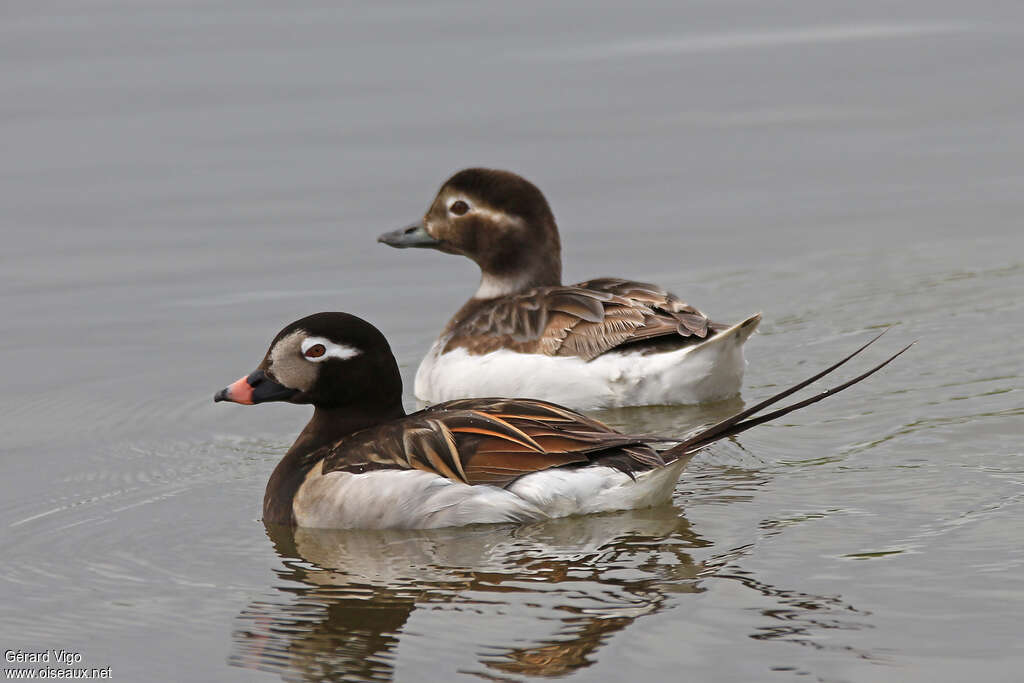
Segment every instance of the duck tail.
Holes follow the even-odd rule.
[[[811,397],[767,413],[759,414],[765,409],[834,371],[862,352],[881,337],[887,330],[882,332],[849,355],[819,373],[711,426],[702,429],[685,440],[660,454],[667,462],[686,457],[716,441],[738,434],[758,425],[778,418],[840,392],[862,381],[880,370],[909,349],[916,342],[912,342],[879,364],[860,375],[839,385],[823,391]]]
[[[701,340],[693,346],[693,352],[704,351],[733,342],[738,345],[744,344],[747,340],[757,329],[762,319],[762,314],[758,312],[737,323],[730,325],[712,322],[709,326],[714,333]]]

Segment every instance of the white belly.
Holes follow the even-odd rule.
[[[524,476],[505,489],[484,485],[469,486],[420,470],[380,470],[357,474],[342,472],[322,473],[322,463],[315,466],[306,477],[292,504],[297,526],[311,528],[362,528],[366,529],[437,528],[481,523],[524,522],[582,514],[647,507],[668,503],[675,484],[687,462],[687,458],[660,469],[641,473],[635,479],[609,467],[554,468]]]
[[[558,357],[501,350],[482,355],[471,355],[462,348],[438,355],[439,342],[427,353],[416,374],[414,393],[419,400],[429,404],[460,398],[489,397],[517,397],[543,399],[579,410],[590,410],[637,405],[690,404],[724,399],[736,395],[740,390],[746,363],[743,354],[743,344],[756,327],[760,318],[759,314],[736,325],[701,344],[673,351],[646,354],[640,351],[609,352],[588,362],[574,357]]]

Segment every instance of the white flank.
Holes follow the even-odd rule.
[[[700,344],[669,352],[645,353],[641,351],[609,352],[589,361],[571,357],[558,357],[501,350],[482,355],[471,355],[462,348],[438,355],[439,340],[423,360],[416,375],[414,390],[417,399],[431,404],[458,398],[485,397],[523,397],[547,400],[578,410],[590,410],[637,405],[692,404],[728,398],[739,393],[746,364],[743,354],[743,344],[760,323],[760,314],[756,314]]]
[[[384,529],[439,528],[479,523],[524,522],[575,515],[655,506],[669,502],[675,483],[690,458],[684,458],[666,467],[638,474],[635,480],[623,473],[608,467],[555,468],[523,476],[506,489],[485,485],[466,485],[420,470],[381,470],[358,474],[333,472],[323,475],[321,462],[308,474],[292,503],[298,527]]]

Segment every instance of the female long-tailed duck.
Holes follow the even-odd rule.
[[[656,285],[616,278],[600,278],[572,285],[562,285],[559,233],[551,210],[541,190],[525,179],[508,171],[474,168],[458,172],[443,185],[421,222],[380,236],[379,241],[397,248],[423,247],[466,256],[476,262],[483,273],[477,293],[452,317],[418,368],[414,388],[416,397],[427,404],[456,398],[500,395],[535,396],[583,410],[634,405],[694,403],[723,399],[739,393],[745,366],[742,345],[760,324],[760,313],[731,326],[712,322],[703,313]]]
[[[455,400],[407,415],[402,406],[402,386],[398,367],[385,337],[371,324],[346,313],[319,313],[292,323],[278,333],[257,369],[216,394],[215,400],[249,404],[277,401],[314,405],[314,415],[270,476],[262,510],[265,522],[322,528],[431,528],[479,523],[520,522],[668,503],[676,481],[691,456],[708,445],[836,393],[876,372],[902,351],[867,372],[832,389],[766,414],[764,409],[840,366],[868,345],[815,376],[721,422],[693,433],[671,448],[659,451],[651,445],[668,439],[622,433],[561,406],[539,400],[491,398]]]

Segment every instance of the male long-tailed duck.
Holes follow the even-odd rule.
[[[430,403],[465,397],[500,395],[533,396],[562,403],[581,410],[634,405],[696,403],[726,398],[739,393],[745,366],[742,346],[761,321],[758,313],[732,326],[712,322],[700,311],[656,285],[616,278],[601,278],[563,286],[559,234],[551,209],[540,190],[522,177],[506,171],[474,168],[455,173],[442,187],[421,222],[378,237],[381,242],[397,248],[423,247],[468,257],[477,263],[483,275],[475,295],[452,317],[418,368],[414,388],[417,399]]]
[[[668,503],[676,481],[691,456],[708,445],[836,393],[874,373],[904,351],[852,380],[802,401],[768,413],[764,409],[840,366],[868,345],[815,376],[721,422],[693,433],[673,447],[659,451],[650,444],[667,441],[657,437],[625,434],[559,405],[532,399],[479,398],[450,401],[407,415],[402,406],[402,383],[397,365],[385,337],[371,324],[346,313],[319,313],[291,323],[278,333],[257,369],[216,394],[215,400],[250,404],[277,401],[314,405],[314,415],[270,476],[264,500],[263,519],[269,523],[325,528],[431,528],[479,523],[520,522]]]

